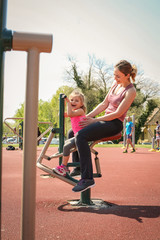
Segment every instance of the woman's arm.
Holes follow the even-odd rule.
[[[108,106],[108,101],[107,96],[103,102],[102,102],[94,109],[89,113],[85,116],[89,117],[94,117],[105,110]]]
[[[120,104],[119,105],[115,112],[108,114],[105,116],[97,118],[97,120],[102,121],[108,121],[121,117],[129,108],[134,100],[136,96],[136,92],[135,88],[130,88],[126,93],[124,98]]]
[[[108,106],[109,102],[108,101],[108,96],[113,87],[116,83],[116,82],[115,80],[112,84],[111,88],[110,89],[103,102],[102,102],[94,109],[89,113],[85,116],[90,117],[94,118],[92,117],[94,117],[105,110]]]
[[[110,121],[112,120],[120,117],[127,111],[134,100],[136,95],[136,91],[135,88],[130,88],[126,93],[124,98],[120,104],[115,112],[111,113],[108,114],[97,118],[92,118],[90,117],[85,119],[85,121],[81,121],[80,126],[84,127],[94,122],[101,121]]]

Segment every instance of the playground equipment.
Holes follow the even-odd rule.
[[[38,113],[38,97],[39,75],[39,63],[40,53],[45,52],[50,53],[52,49],[52,35],[44,34],[25,33],[17,32],[13,32],[6,29],[7,9],[7,0],[0,0],[0,67],[0,177],[2,174],[2,152],[3,108],[3,102],[4,68],[4,55],[5,51],[10,51],[11,49],[17,51],[23,51],[27,52],[27,71],[26,90],[24,124],[24,136],[23,169],[23,187],[22,208],[21,239],[24,240],[35,240],[35,206],[36,184],[36,166],[37,144],[37,135]],[[1,195],[1,188],[0,190]],[[1,181],[0,186],[1,187]]]
[[[23,124],[24,118],[19,118],[21,117],[13,118],[15,117],[11,118],[9,117],[4,119],[4,124],[12,131],[13,131],[14,134],[18,136],[17,137],[19,138],[19,148],[22,149],[23,147]],[[50,126],[42,133],[37,137],[37,141],[38,141],[43,137],[49,132],[50,132],[53,127],[52,125],[54,125],[50,122],[44,122],[38,121],[38,125],[42,124],[46,124]],[[16,120],[14,121],[18,120],[19,122],[16,128],[16,129],[10,126],[8,122],[7,121],[9,120]]]
[[[148,130],[148,134],[149,133],[152,140],[152,142],[151,149],[149,151],[153,152],[156,151],[155,146],[155,139],[153,134],[150,128],[146,129]]]
[[[135,115],[134,114],[130,117],[132,118],[133,126],[132,143],[135,148]],[[124,134],[123,137],[123,148],[127,147],[126,146],[126,134]],[[125,131],[126,127],[126,118],[123,123],[123,133]]]
[[[62,154],[64,142],[64,94],[60,94],[60,103],[59,107],[60,111],[59,118],[60,116],[59,123],[59,128],[54,128],[52,129],[48,138],[41,152],[37,161],[37,167],[39,168],[50,175],[56,177],[65,182],[71,185],[75,186],[78,181],[78,180],[72,177],[68,174],[67,173],[66,177],[58,175],[58,174],[54,172],[52,168],[46,165],[46,161],[50,161],[52,159],[59,158],[59,164],[61,164],[63,153]],[[101,172],[99,160],[98,156],[98,152],[95,150],[93,148],[96,144],[103,141],[116,140],[121,138],[121,133],[117,134],[117,135],[103,139],[95,141],[96,142],[90,142],[89,144],[91,151],[95,156],[94,159],[96,171],[93,175],[94,178],[101,177]],[[60,151],[50,156],[46,155],[47,150],[55,133],[59,133],[60,143],[59,150]],[[92,199],[91,198],[91,189],[87,189],[87,190],[81,193],[81,195],[80,199],[77,204],[79,206],[85,206],[94,205],[94,203]],[[80,163],[69,163],[68,162],[67,167],[75,167],[80,166]],[[76,151],[76,148],[72,148],[70,152],[72,152]],[[45,159],[45,164],[41,162]]]
[[[149,133],[152,140],[152,142],[151,149],[148,151],[153,152],[160,152],[160,150],[157,150],[156,147],[156,141],[154,135],[149,127],[148,129],[147,129]]]

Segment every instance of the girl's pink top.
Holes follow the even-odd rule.
[[[74,133],[74,135],[80,130],[83,128],[79,126],[79,123],[82,119],[83,121],[83,118],[87,116],[84,115],[83,116],[79,116],[71,117],[71,121],[72,129]]]
[[[116,82],[115,84],[112,88],[108,96],[108,100],[109,104],[105,111],[106,116],[107,114],[115,112],[119,105],[121,103],[125,96],[125,94],[128,90],[129,89],[133,87],[133,85],[131,82],[121,93],[117,94],[114,94],[114,91],[118,84]],[[126,116],[128,109],[127,110],[123,115],[118,118],[120,120],[123,122]]]

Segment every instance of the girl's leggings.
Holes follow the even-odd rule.
[[[111,121],[102,121],[91,124],[76,133],[75,138],[75,142],[77,149],[80,161],[81,175],[82,179],[92,179],[93,177],[93,170],[92,166],[91,153],[90,148],[88,144],[89,141],[94,141],[99,140],[103,138],[113,136],[117,134],[122,131],[123,127],[123,122],[118,119],[115,119]]]
[[[73,137],[71,138],[66,140],[64,145],[63,148],[63,156],[69,156],[70,155],[70,151],[73,147],[74,149],[76,145],[75,144],[75,137]]]

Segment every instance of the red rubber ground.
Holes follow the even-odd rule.
[[[80,208],[70,206],[66,200],[78,199],[80,194],[72,192],[72,186],[63,182],[55,178],[42,178],[40,175],[44,173],[39,169],[37,169],[36,217],[36,240],[101,240],[160,240],[160,153],[150,152],[146,149],[137,149],[136,153],[123,154],[121,148],[97,148],[100,160],[103,178],[95,179],[96,185],[92,190],[92,198],[101,199],[111,204],[109,208],[100,208],[100,209],[80,207]],[[23,151],[19,150],[15,151],[8,151],[3,148],[2,185],[2,228],[1,230],[2,240],[19,240],[20,238],[22,181],[22,157]],[[54,148],[49,148],[50,155],[57,150]],[[38,148],[37,155],[40,155],[40,148]],[[53,167],[57,164],[52,162]]]

